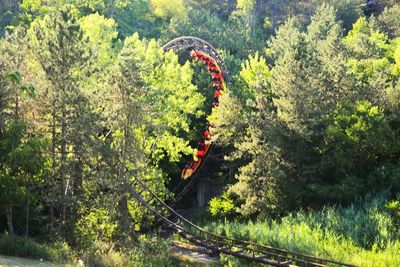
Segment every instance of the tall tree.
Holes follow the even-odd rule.
[[[67,7],[51,16],[47,15],[42,19],[35,20],[29,32],[33,50],[49,82],[49,91],[46,98],[42,99],[44,105],[50,108],[45,116],[49,116],[51,125],[52,155],[53,177],[59,181],[59,192],[58,196],[61,216],[61,229],[64,230],[67,217],[67,207],[72,188],[82,191],[83,164],[87,147],[87,139],[90,135],[90,112],[87,105],[88,101],[81,91],[80,84],[85,78],[85,68],[90,62],[90,57],[83,39],[83,34],[77,21],[71,12],[71,8]]]
[[[393,5],[395,6],[385,8],[383,12],[380,14],[379,19],[380,23],[382,24],[382,28],[388,33],[390,37],[394,38],[395,37],[400,37],[400,23],[398,19],[398,18],[400,14],[400,4]]]

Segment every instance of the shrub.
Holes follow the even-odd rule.
[[[116,223],[111,220],[108,210],[98,208],[94,208],[86,214],[76,223],[75,228],[75,235],[77,240],[79,244],[83,249],[87,249],[91,247],[98,240],[106,242],[110,242],[112,238],[115,233],[117,227]]]
[[[400,192],[400,165],[392,164],[387,164],[379,167],[374,170],[369,176],[369,187],[372,188],[376,189],[387,188],[391,188],[392,193],[393,192]]]
[[[226,192],[223,193],[223,194],[217,197],[212,198],[209,203],[209,210],[212,216],[219,217],[226,217],[235,213],[235,207],[234,202]]]
[[[174,260],[170,252],[169,243],[165,240],[160,240],[154,237],[149,238],[142,236],[140,241],[140,245],[135,248],[130,250],[127,253],[129,260],[128,266],[137,267],[146,266],[179,266]]]

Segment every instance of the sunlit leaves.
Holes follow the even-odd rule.
[[[358,168],[366,168],[371,167],[363,164],[371,164],[377,161],[380,157],[389,155],[395,153],[396,149],[394,133],[390,127],[386,118],[382,110],[378,107],[366,101],[361,101],[354,104],[348,103],[343,103],[339,108],[335,110],[333,115],[332,124],[327,127],[322,152],[326,164],[335,166],[337,172],[343,175],[354,175]]]
[[[353,52],[360,55],[364,55],[364,57],[371,57],[376,58],[380,57],[385,56],[389,47],[388,42],[388,37],[384,34],[373,28],[365,17],[361,17],[353,26],[352,30],[347,35],[344,40],[345,44],[349,46]]]
[[[113,43],[116,39],[118,35],[116,28],[116,22],[112,19],[108,19],[102,16],[97,13],[91,14],[80,19],[80,25],[83,32],[84,38],[89,38],[89,43],[94,53],[98,54],[98,59],[101,63],[106,64],[114,55],[112,49]]]
[[[184,4],[184,0],[150,0],[153,11],[155,15],[164,19],[176,18],[181,19],[185,19],[187,18],[187,14],[188,12]]]
[[[393,72],[392,70],[393,75],[400,77],[400,38],[398,38],[393,41],[394,47],[394,51],[393,56],[395,63],[394,67],[393,68]]]
[[[250,14],[254,11],[255,5],[255,4],[254,0],[238,0],[237,3],[237,8],[242,10],[245,14]]]
[[[232,215],[235,211],[235,206],[233,201],[226,192],[221,195],[217,197],[212,198],[209,203],[210,207],[209,206],[209,210],[212,216],[219,217],[225,217],[229,215]]]
[[[257,102],[258,108],[265,109],[265,103],[269,102],[271,97],[271,89],[269,84],[271,75],[270,71],[268,67],[265,59],[257,53],[253,57],[251,54],[244,64],[242,64],[242,69],[239,76],[243,79],[247,86],[245,88],[250,91],[248,97],[252,98]]]

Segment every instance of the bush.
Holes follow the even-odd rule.
[[[392,192],[400,192],[400,165],[392,164],[386,164],[375,169],[369,176],[369,187],[375,189],[390,188]]]
[[[226,217],[235,214],[235,207],[234,202],[226,192],[223,193],[223,194],[217,197],[212,198],[209,203],[209,210],[212,216],[219,217]]]
[[[141,236],[139,244],[135,244],[118,251],[115,249],[112,243],[108,243],[101,241],[97,241],[93,243],[89,253],[84,258],[85,265],[92,267],[102,267],[111,266],[120,267],[130,266],[135,267],[146,266],[179,266],[174,260],[170,252],[169,244],[164,240],[160,240],[154,237]]]
[[[75,235],[77,240],[79,244],[83,249],[87,249],[92,246],[98,240],[108,243],[112,241],[111,240],[116,231],[117,226],[116,223],[111,220],[109,212],[105,209],[98,208],[94,208],[82,217],[75,225]]]
[[[385,206],[388,212],[391,214],[396,226],[398,232],[398,236],[400,236],[400,196],[398,196],[398,198],[387,203],[386,204]]]
[[[160,240],[154,237],[149,238],[142,236],[139,246],[131,250],[127,253],[129,260],[128,266],[137,267],[146,266],[179,266],[174,260],[170,252],[169,243],[165,240]]]

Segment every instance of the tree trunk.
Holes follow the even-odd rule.
[[[51,183],[50,201],[49,214],[49,229],[50,233],[54,233],[54,194],[53,192],[55,187],[55,183],[54,180],[56,176],[57,171],[56,168],[57,164],[56,159],[56,116],[54,112],[53,111],[52,118],[52,145],[51,149],[52,165],[52,171],[50,179]],[[55,100],[53,103],[53,107],[55,110]]]
[[[73,185],[74,194],[77,196],[81,196],[82,195],[83,179],[83,166],[81,152],[79,148],[80,147],[83,145],[78,144],[76,145],[75,146],[75,162],[74,167],[75,179]]]
[[[52,198],[50,202],[49,213],[49,231],[50,233],[54,233],[54,202]]]
[[[13,221],[12,206],[8,206],[8,208],[7,206],[5,211],[6,215],[6,218],[8,231],[10,235],[14,235],[15,234],[13,226]]]
[[[30,213],[30,202],[29,198],[28,198],[26,210],[26,220],[25,235],[26,236],[28,237],[29,235],[29,229]]]
[[[114,12],[115,6],[115,0],[110,0],[110,14],[109,14],[111,19],[113,19]]]
[[[16,93],[15,100],[15,118],[18,119],[19,117],[19,98],[18,93]]]
[[[67,130],[66,119],[66,109],[65,104],[64,102],[62,108],[61,129],[61,164],[60,168],[61,188],[61,231],[64,235],[65,226],[66,222],[66,196],[67,192],[66,183],[66,152],[67,154],[66,147],[67,144],[66,139]]]
[[[123,233],[127,234],[130,237],[134,240],[138,240],[138,238],[135,232],[133,227],[132,227],[134,222],[132,217],[128,209],[128,200],[127,196],[123,195],[119,201],[118,210],[119,208],[120,218],[120,222]]]

